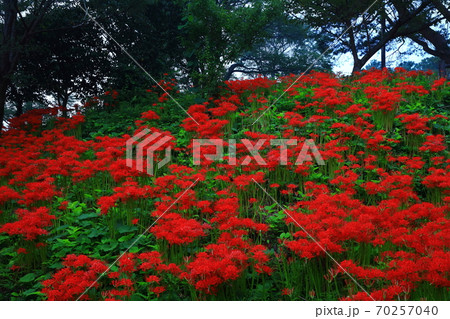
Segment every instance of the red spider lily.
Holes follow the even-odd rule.
[[[95,260],[83,255],[78,256],[72,255],[68,255],[65,259],[63,263],[66,267],[54,274],[52,278],[42,282],[43,286],[42,292],[47,295],[48,300],[72,300],[76,299],[84,293],[87,288],[93,284],[94,287],[98,287],[99,283],[94,283],[99,275],[104,272],[107,268],[102,262]],[[82,295],[81,300],[89,300],[89,295]]]
[[[240,250],[227,248],[225,244],[216,245],[212,244],[205,247],[209,252],[198,253],[194,261],[193,261],[187,265],[189,271],[185,276],[195,287],[195,288],[208,294],[216,293],[215,292],[220,284],[228,280],[234,280],[238,278],[240,274],[247,265],[248,257]]]
[[[260,77],[259,78],[246,80],[232,81],[228,81],[224,83],[229,87],[230,91],[231,91],[238,94],[242,93],[245,91],[253,91],[262,88],[268,88],[272,86],[275,82],[275,81]]]
[[[5,232],[11,235],[22,235],[25,240],[35,240],[38,236],[47,234],[49,232],[43,228],[51,226],[53,221],[56,217],[49,214],[49,209],[45,207],[41,207],[33,210],[29,211],[25,209],[20,209],[16,210],[18,221],[10,223],[5,224],[0,228],[0,232]]]
[[[264,78],[227,82],[222,95],[189,107],[188,112],[195,120],[187,116],[182,122],[179,135],[148,125],[165,113],[168,94],[152,94],[152,110],[145,111],[136,122],[138,132],[147,129],[172,138],[169,144],[180,157],[180,161],[165,167],[164,173],[152,177],[127,166],[125,147],[130,135],[82,140],[74,133],[85,119],[79,114],[71,118],[58,118],[59,108],[32,111],[12,120],[8,129],[0,138],[0,231],[12,235],[20,235],[9,266],[20,277],[33,265],[26,263],[40,253],[54,260],[53,238],[44,236],[50,232],[65,236],[65,227],[52,227],[76,215],[79,209],[71,209],[78,200],[82,209],[101,209],[95,221],[111,231],[111,240],[117,240],[117,222],[125,222],[133,229],[143,229],[159,218],[144,237],[159,251],[149,251],[149,246],[136,247],[140,253],[125,253],[82,299],[127,300],[147,294],[147,298],[237,298],[229,292],[240,288],[239,295],[250,296],[268,275],[282,295],[292,295],[296,274],[300,268],[315,278],[318,285],[295,285],[295,294],[317,298],[332,297],[345,300],[388,300],[422,298],[424,285],[433,299],[449,287],[450,257],[446,247],[450,239],[448,216],[450,192],[445,126],[448,117],[403,111],[403,106],[445,97],[448,83],[443,79],[427,84],[427,73],[385,69],[360,72],[350,80],[326,73],[312,72],[299,79],[294,74],[275,81]],[[67,255],[62,266],[43,282],[43,293],[48,300],[73,300],[78,298],[114,260],[118,248],[98,260],[85,255]],[[203,160],[203,156],[215,152],[215,148],[201,147],[201,166],[191,166],[184,156],[192,150],[194,138],[223,138],[228,134],[247,142],[236,143],[236,163]],[[314,140],[327,165],[321,166],[307,160],[299,166],[295,162],[304,141],[310,138]],[[119,92],[112,90],[87,103],[110,107],[121,98]],[[243,128],[268,108],[270,103],[291,85],[277,107],[269,110],[256,127]],[[270,147],[271,140],[280,138],[293,139],[298,145],[290,145],[284,153]],[[248,158],[249,148],[262,140],[259,150],[266,164]],[[359,292],[343,269],[355,278],[369,293]],[[340,267],[322,261],[327,258],[323,248],[340,262]],[[174,80],[159,82],[172,94],[176,91]],[[287,208],[285,216],[273,202],[271,196]],[[46,127],[49,118],[53,118],[54,128]],[[268,196],[253,181],[267,188]],[[203,182],[186,191],[196,180]],[[288,164],[281,166],[280,157]]]
[[[158,239],[162,238],[166,240],[169,244],[173,244],[178,245],[185,244],[193,242],[197,238],[206,235],[204,230],[210,226],[200,224],[200,223],[193,219],[186,219],[175,213],[171,213],[169,214],[165,214],[151,230],[151,231]]]
[[[437,134],[439,135],[430,135],[426,137],[426,140],[419,149],[421,152],[429,151],[434,153],[443,151],[447,148],[445,144],[445,138],[443,135]]]

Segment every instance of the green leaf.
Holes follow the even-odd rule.
[[[44,294],[42,292],[38,291],[37,291],[34,289],[29,289],[27,290],[23,293],[25,297],[26,296],[37,295],[44,296]]]
[[[87,236],[90,238],[96,237],[104,234],[104,232],[102,232],[96,229],[93,229],[89,235]]]
[[[27,274],[21,278],[20,277],[19,282],[21,282],[25,283],[33,281],[36,277],[37,276],[33,273],[29,273]]]
[[[76,242],[72,242],[68,239],[62,239],[58,238],[57,241],[65,246],[69,247],[73,247],[78,245],[77,244]]]
[[[118,232],[122,234],[123,233],[131,232],[135,232],[137,229],[137,227],[135,226],[121,225],[117,227]]]
[[[73,209],[73,213],[77,215],[82,213],[83,209],[83,208],[79,206]]]
[[[131,298],[132,301],[142,301],[147,300],[147,297],[142,294],[138,293],[136,293],[132,295]]]
[[[99,246],[99,249],[105,251],[110,251],[114,249],[118,246],[118,243],[116,242],[112,242],[108,244],[103,244]]]
[[[98,217],[98,214],[96,213],[85,213],[87,214],[83,214],[78,217],[79,220],[82,220],[91,218]]]
[[[128,234],[130,235],[123,236],[118,239],[119,242],[124,242],[129,240],[135,235],[133,234]]]
[[[133,247],[128,251],[131,253],[136,253],[140,251],[142,249],[140,248],[139,248],[135,246]]]

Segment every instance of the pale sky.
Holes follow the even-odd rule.
[[[423,59],[432,56],[419,49],[420,54],[416,53],[411,54],[406,52],[414,48],[419,48],[415,45],[409,43],[401,47],[396,50],[392,50],[387,52],[386,57],[387,67],[395,67],[402,62],[407,61],[419,62]],[[350,52],[346,53],[347,54],[336,55],[336,58],[333,63],[333,72],[337,74],[339,72],[346,75],[350,75],[353,67],[353,60],[352,56]],[[369,65],[373,60],[381,61],[381,53],[380,51],[365,65]]]

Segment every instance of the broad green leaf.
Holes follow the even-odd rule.
[[[33,281],[36,277],[37,276],[33,273],[29,273],[27,274],[21,278],[20,277],[19,282],[23,282],[25,283]]]

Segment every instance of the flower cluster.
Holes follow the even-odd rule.
[[[428,73],[385,69],[364,71],[349,79],[314,71],[300,78],[292,75],[275,80],[263,78],[226,82],[219,96],[189,106],[176,131],[163,120],[168,94],[158,92],[156,86],[147,91],[154,102],[134,123],[136,134],[146,129],[170,138],[169,144],[174,151],[173,162],[151,176],[139,170],[130,167],[126,157],[126,144],[130,134],[82,139],[78,133],[85,118],[81,113],[69,118],[58,118],[58,108],[32,111],[11,120],[9,127],[0,138],[0,242],[11,246],[7,253],[8,267],[0,270],[24,276],[32,270],[40,274],[29,289],[36,289],[41,280],[43,298],[49,300],[155,300],[280,299],[401,300],[438,299],[448,294],[450,265],[449,243],[450,163],[448,156],[448,116],[420,108],[433,99],[438,104],[448,98],[448,81],[431,79]],[[223,161],[208,160],[204,157],[215,153],[215,147],[202,147],[200,165],[193,165],[186,155],[194,146],[193,139],[224,138],[237,140],[234,155],[227,151]],[[118,91],[112,90],[91,100],[89,105],[115,106],[122,97]],[[325,163],[320,165],[302,151],[302,143],[310,139],[314,141]],[[282,148],[272,148],[272,141],[283,138],[297,142]],[[168,92],[176,93],[176,85],[172,79],[158,83]],[[264,163],[249,154],[252,146],[264,159]],[[354,277],[370,294],[363,292],[347,275]],[[268,107],[286,89],[276,108]],[[156,150],[156,161],[163,156],[164,147]]]

